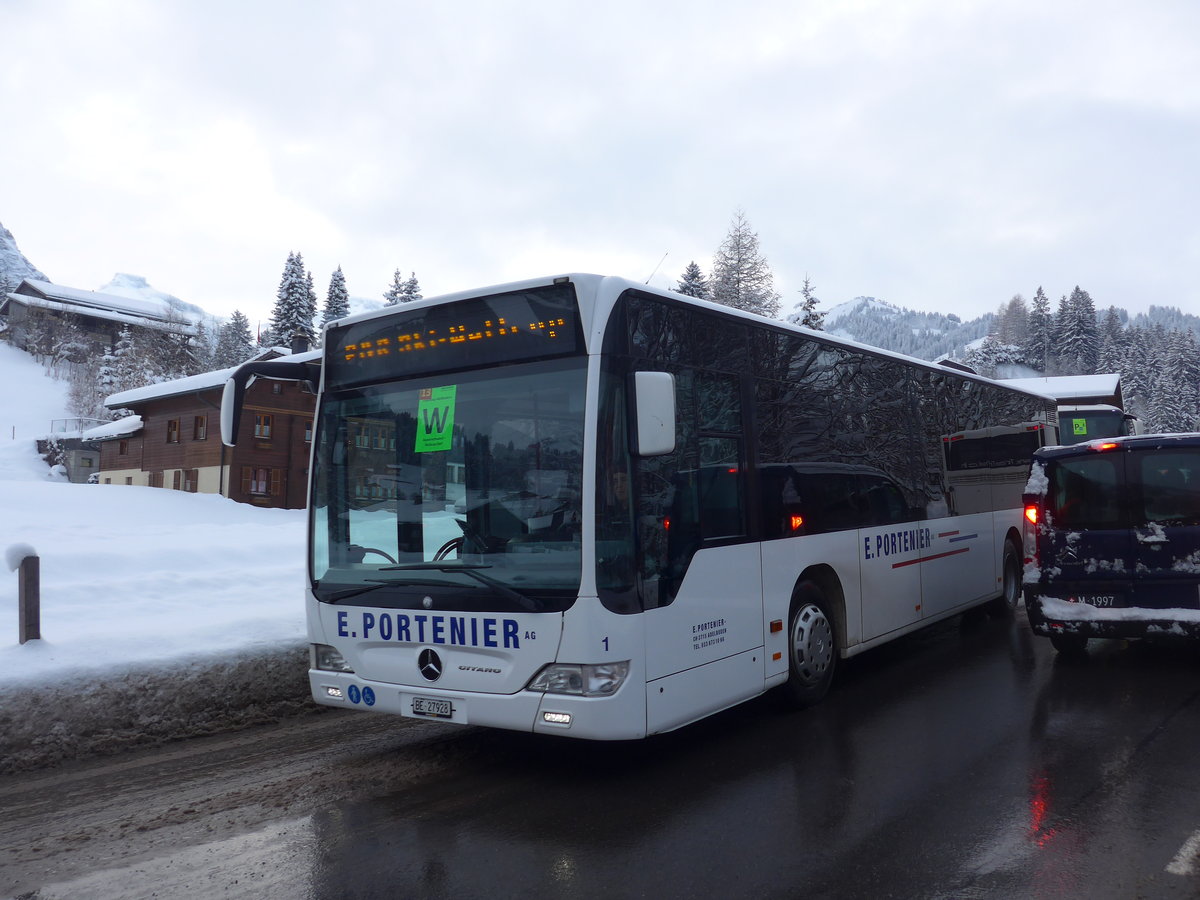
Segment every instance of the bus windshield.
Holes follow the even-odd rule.
[[[567,609],[578,593],[581,570],[580,531],[586,358],[576,357],[375,384],[324,395],[319,416],[312,504],[311,576],[317,600],[399,608],[436,607],[473,610],[548,611]]]

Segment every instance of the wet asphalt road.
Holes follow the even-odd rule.
[[[336,712],[0,781],[0,897],[74,898],[199,897],[718,897],[1077,898],[1200,897],[1200,650],[1094,641],[1087,663],[1066,663],[1028,629],[1022,611],[1013,623],[980,616],[944,624],[853,660],[822,707],[786,714],[765,697],[670,735],[630,744],[592,744]]]

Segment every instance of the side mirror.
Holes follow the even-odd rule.
[[[675,450],[676,412],[674,376],[665,372],[635,372],[633,377],[634,411],[635,417],[634,454],[645,457],[669,454]]]
[[[316,393],[316,385],[320,379],[320,364],[280,360],[248,362],[237,368],[226,381],[223,391],[220,418],[221,441],[227,446],[234,447],[237,441],[239,424],[246,391],[253,380],[258,377],[280,380],[305,382],[311,392]]]

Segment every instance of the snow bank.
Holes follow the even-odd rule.
[[[27,543],[39,549],[41,582],[41,641],[21,646],[16,639],[17,578],[11,575],[0,587],[0,683],[40,684],[81,674],[207,655],[234,654],[304,638],[304,511],[260,509],[216,496],[142,487],[0,480],[0,548]]]

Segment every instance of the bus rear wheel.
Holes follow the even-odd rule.
[[[821,701],[828,692],[836,670],[838,653],[835,631],[825,598],[815,586],[807,583],[798,589],[792,603],[788,635],[789,676],[782,689],[790,705],[799,708],[811,706]]]
[[[1018,608],[1021,596],[1022,570],[1019,551],[1012,540],[1005,540],[1002,564],[1002,593],[991,602],[990,608],[993,614],[1004,617],[1012,617]]]

